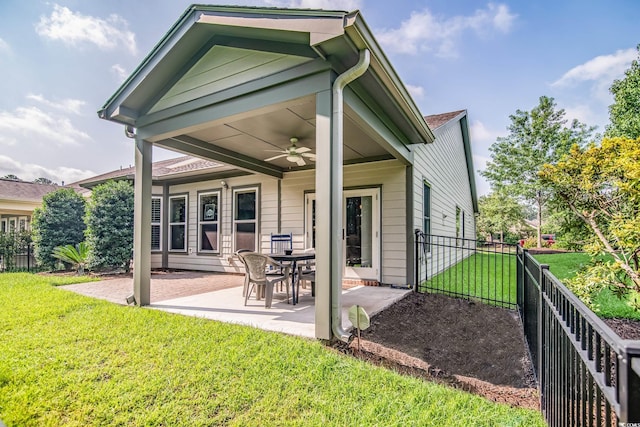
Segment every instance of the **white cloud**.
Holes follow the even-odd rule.
[[[106,20],[99,18],[76,13],[65,7],[54,4],[50,17],[42,16],[36,27],[36,32],[41,36],[54,40],[58,40],[73,46],[91,43],[104,50],[114,50],[121,46],[125,47],[130,53],[135,55],[137,51],[135,39],[135,34],[127,29],[128,25],[127,21],[115,14],[110,15]]]
[[[53,102],[46,99],[40,94],[28,94],[27,99],[33,100],[43,104],[49,107],[67,112],[68,111],[80,115],[82,111],[82,107],[86,105],[85,101],[73,99],[64,99],[59,102]]]
[[[503,132],[488,129],[485,124],[477,120],[474,120],[471,125],[470,129],[471,139],[476,147],[481,144],[486,143],[492,144],[500,135],[501,137]]]
[[[128,74],[124,67],[123,67],[119,64],[114,64],[111,68],[111,72],[116,76],[119,82],[123,82],[128,76]]]
[[[4,40],[1,37],[0,39],[0,53],[9,53],[11,52],[11,48],[9,44]]]
[[[299,8],[306,9],[342,10],[351,11],[359,9],[362,7],[362,0],[271,0],[265,2],[269,5],[279,7]]]
[[[475,175],[476,189],[479,196],[486,195],[490,193],[491,189],[490,185],[483,176],[480,175],[479,171],[486,169],[486,164],[491,160],[489,157],[477,154],[473,154],[473,165],[475,169]]]
[[[636,58],[637,54],[635,49],[627,49],[625,50],[617,50],[614,54],[598,56],[590,60],[567,71],[562,77],[551,84],[553,86],[567,86],[586,81],[598,81],[605,80],[608,84],[612,83],[614,79],[621,77],[632,61]]]
[[[599,119],[596,114],[593,110],[590,105],[583,104],[581,105],[576,105],[564,108],[565,112],[565,117],[568,123],[570,123],[575,119],[583,123],[587,123],[588,124],[596,122]]]
[[[52,141],[64,145],[74,145],[78,144],[83,140],[91,140],[88,134],[75,128],[69,119],[62,115],[47,113],[36,107],[17,107],[14,112],[0,111],[0,130],[4,137],[0,139],[0,143],[7,144],[13,144],[19,141],[36,142]]]
[[[421,86],[416,86],[408,84],[405,84],[406,88],[409,92],[413,98],[420,99],[424,97],[424,88]]]
[[[39,165],[19,162],[7,156],[0,155],[0,169],[3,175],[9,174],[13,174],[26,181],[32,181],[38,178],[42,177],[50,179],[60,185],[63,181],[67,184],[91,177],[96,175],[94,171],[77,169],[66,167],[49,168]]]
[[[396,29],[385,29],[379,32],[378,39],[389,51],[414,55],[421,52],[434,51],[438,56],[447,57],[457,57],[456,45],[457,39],[466,31],[472,31],[479,35],[483,35],[493,30],[504,33],[510,32],[517,15],[509,13],[508,5],[489,3],[485,9],[478,9],[473,15],[465,16],[460,15],[448,18],[433,15],[431,11],[427,9],[412,12],[409,19],[402,22],[400,27]]]

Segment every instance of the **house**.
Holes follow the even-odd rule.
[[[424,118],[371,33],[360,12],[193,5],[189,7],[133,73],[98,112],[99,117],[123,125],[128,136],[135,140],[135,168],[129,171],[135,180],[134,293],[137,304],[149,304],[150,268],[159,267],[220,271],[239,271],[229,256],[239,248],[269,252],[271,233],[293,233],[294,249],[315,248],[317,268],[315,310],[317,338],[343,338],[340,304],[342,279],[406,285],[414,282],[414,228],[466,237],[475,236],[474,214],[477,210],[466,110]],[[171,164],[152,163],[153,147],[161,147],[198,158],[186,158],[173,165],[175,173],[158,174],[158,166],[171,170]]]
[[[29,230],[33,212],[36,208],[41,206],[43,196],[60,188],[60,187],[54,184],[42,184],[16,180],[4,179],[0,179],[0,233]]]

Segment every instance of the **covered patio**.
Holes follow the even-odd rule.
[[[359,12],[194,5],[188,8],[148,56],[98,112],[99,118],[123,124],[128,137],[135,139],[135,167],[134,294],[137,305],[150,305],[152,250],[162,267],[237,272],[237,267],[226,261],[238,248],[269,253],[268,238],[272,233],[293,232],[295,249],[315,248],[317,273],[314,312],[315,338],[347,340],[342,317],[342,285],[345,275],[366,281],[407,286],[413,282],[414,147],[433,142],[433,134]],[[193,176],[171,185],[154,180],[152,172],[153,147],[160,147],[231,166],[206,176]],[[367,235],[354,244],[368,256],[348,254],[350,225],[366,231]],[[207,206],[213,207],[211,218],[199,215]],[[346,191],[360,192],[351,197]],[[367,210],[366,220],[359,215]],[[373,292],[370,286],[362,292]]]
[[[252,296],[246,307],[242,295],[243,277],[239,275],[208,273],[203,272],[171,272],[151,275],[151,308],[184,315],[204,318],[229,323],[235,323],[272,331],[310,338],[315,338],[315,318],[314,299],[311,295],[311,290],[302,288],[299,303],[294,306],[286,301],[286,295],[282,292],[274,294],[274,300],[271,309],[265,309],[263,301],[257,301]],[[354,305],[361,305],[371,317],[405,296],[410,290],[385,287],[375,287],[356,286],[343,289],[341,297],[342,327],[346,332],[353,327],[348,319],[348,309]],[[120,304],[126,304],[125,300],[131,289],[133,279],[126,277],[64,286],[60,288],[88,296],[103,299]]]

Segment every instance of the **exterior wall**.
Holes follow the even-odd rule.
[[[315,191],[315,169],[286,173],[280,184],[277,179],[262,175],[254,175],[225,179],[229,189],[223,189],[219,181],[207,181],[171,186],[168,195],[184,194],[188,196],[187,253],[168,253],[168,268],[239,273],[243,271],[237,261],[231,258],[233,251],[233,189],[258,187],[259,219],[258,223],[259,247],[264,254],[270,252],[270,233],[293,233],[293,249],[303,249],[308,246],[305,237],[305,194]],[[381,162],[344,166],[344,189],[372,187],[379,187],[381,198],[381,279],[383,283],[397,284],[406,283],[406,262],[405,167],[399,162],[392,160]],[[220,242],[221,254],[197,254],[197,214],[198,192],[206,190],[221,190]],[[160,253],[153,253],[152,258],[152,268],[160,268],[162,257]],[[163,233],[167,233],[167,225],[163,224]],[[153,195],[159,194],[154,187]],[[278,193],[281,201],[278,205]]]
[[[459,237],[470,239],[475,239],[476,234],[474,213],[460,121],[454,120],[434,130],[436,138],[434,143],[418,147],[414,151],[414,183],[413,187],[414,195],[414,229],[423,229],[423,182],[427,182],[431,188],[431,234],[456,237],[456,206],[464,213],[464,235]],[[439,271],[448,266],[441,265],[434,271]],[[420,271],[427,271],[424,267]]]
[[[36,202],[13,200],[0,200],[0,233],[3,229],[1,228],[4,224],[4,230],[9,232],[9,224],[15,224],[15,230],[19,230],[21,222],[24,226],[24,229],[29,230],[33,212],[38,207],[42,204],[40,202]]]

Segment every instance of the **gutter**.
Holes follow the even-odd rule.
[[[332,136],[331,140],[333,157],[332,164],[339,168],[339,172],[331,184],[331,192],[342,194],[343,188],[343,96],[345,86],[363,75],[368,69],[370,62],[370,53],[369,49],[362,49],[360,55],[358,63],[337,77],[333,84],[332,95]],[[348,342],[350,335],[342,329],[342,309],[341,304],[342,284],[342,268],[332,268],[331,287],[331,309],[332,331],[334,336],[344,342]],[[342,211],[342,196],[339,202],[332,207],[332,221],[331,230],[332,236],[343,236]],[[335,267],[343,262],[342,244],[331,249],[331,265]]]

